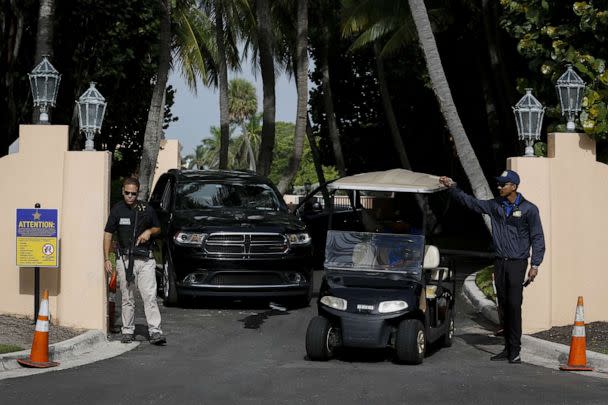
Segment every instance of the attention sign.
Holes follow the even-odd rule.
[[[58,209],[17,209],[16,214],[16,265],[20,267],[58,267]]]

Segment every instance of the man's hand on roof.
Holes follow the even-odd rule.
[[[440,184],[444,186],[449,188],[454,186],[455,184],[455,182],[450,178],[446,176],[441,176],[439,179]]]

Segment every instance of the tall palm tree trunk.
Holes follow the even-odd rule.
[[[284,194],[293,180],[299,168],[303,151],[305,133],[306,129],[308,86],[307,87],[308,63],[307,47],[308,37],[308,0],[297,0],[297,21],[296,26],[297,30],[296,47],[296,77],[297,99],[297,113],[295,126],[294,147],[294,154],[290,159],[286,174],[280,180],[278,186],[279,191]]]
[[[411,171],[411,165],[398,127],[391,100],[382,57],[380,54],[380,46],[377,40],[374,44],[374,49],[380,93],[384,111],[389,128],[390,133],[402,167]]]
[[[266,176],[269,174],[272,162],[275,139],[275,120],[276,110],[275,81],[274,62],[272,44],[272,34],[270,16],[270,9],[268,0],[256,0],[256,16],[257,22],[259,55],[263,87],[263,121],[259,156],[257,169],[259,174]]]
[[[139,199],[146,200],[149,195],[157,162],[160,145],[161,134],[164,116],[164,97],[170,65],[171,25],[171,0],[161,0],[161,11],[159,49],[159,62],[156,80],[152,95],[144,137],[142,155],[139,172],[140,174],[139,178],[141,186],[139,195]]]
[[[377,40],[374,44],[374,50],[377,68],[378,79],[383,107],[395,148],[399,157],[401,165],[404,169],[411,170],[412,168],[398,126],[391,100],[382,57],[380,50],[380,45]],[[431,210],[426,197],[416,193],[416,200],[421,212],[425,213],[426,219],[426,225],[427,229],[432,230],[436,227],[437,221],[435,214]]]
[[[53,49],[52,45],[54,33],[54,26],[53,28],[55,9],[55,0],[40,0],[35,53],[34,62],[37,66],[45,55],[52,57],[53,53]],[[39,119],[39,108],[34,108],[32,114],[32,122],[37,123]]]
[[[256,171],[256,159],[255,154],[252,143],[250,138],[250,134],[244,122],[242,125],[243,137],[246,149],[247,155],[248,166],[250,171]]]
[[[309,118],[307,113],[306,132],[307,138],[311,149],[311,153],[319,185],[325,184],[326,182],[321,161],[320,153],[313,134],[312,129]],[[330,201],[329,193],[326,187],[322,187],[321,190],[324,199],[325,207],[329,207]]]
[[[222,0],[215,0],[215,28],[218,56],[218,79],[220,116],[220,131],[221,135],[220,140],[219,165],[219,169],[228,169],[228,153],[230,137],[229,124],[228,91],[228,78],[226,54],[224,25]]]
[[[459,117],[442,65],[437,46],[428,16],[424,0],[408,0],[413,19],[419,39],[420,46],[423,52],[426,62],[432,87],[447,125],[448,129],[454,140],[456,151],[464,170],[471,185],[473,193],[478,199],[491,199],[493,195]],[[484,217],[487,228],[491,231],[490,218]]]
[[[346,168],[342,149],[340,141],[340,137],[336,120],[331,85],[329,67],[329,31],[326,24],[322,20],[323,28],[323,33],[321,55],[321,78],[325,111],[328,123],[329,135],[332,145],[337,169],[341,177],[346,176]]]

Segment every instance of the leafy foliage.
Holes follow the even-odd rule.
[[[605,66],[608,50],[605,45],[608,34],[608,1],[604,0],[588,1],[500,0],[504,13],[501,24],[518,42],[517,48],[521,55],[529,60],[530,77],[518,78],[518,88],[533,87],[538,90],[544,103],[553,104],[547,111],[547,116],[550,121],[549,129],[565,130],[559,111],[558,101],[553,88],[558,78],[565,70],[565,63],[571,63],[587,84],[580,121],[583,130],[595,139],[602,140],[608,139],[608,117],[607,113],[608,95],[608,73]]]

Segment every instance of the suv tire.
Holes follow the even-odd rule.
[[[332,327],[329,321],[325,318],[320,316],[315,316],[310,322],[307,329],[306,338],[306,351],[310,360],[317,361],[327,361],[333,354],[333,348],[330,344],[330,336],[332,332]]]
[[[179,302],[179,295],[176,288],[175,281],[175,276],[173,268],[171,261],[168,257],[165,257],[165,262],[163,265],[163,302],[164,306],[169,307],[176,306]]]
[[[397,360],[402,363],[411,364],[420,364],[423,362],[426,348],[426,336],[424,326],[420,320],[414,319],[405,319],[399,325],[395,345]]]

